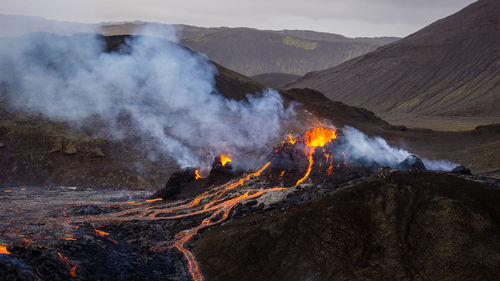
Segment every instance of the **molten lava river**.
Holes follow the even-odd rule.
[[[202,230],[229,220],[237,212],[236,207],[252,200],[264,205],[278,203],[300,185],[305,185],[312,172],[326,176],[332,175],[347,164],[341,157],[337,158],[330,149],[337,138],[337,130],[328,128],[314,128],[295,138],[291,135],[287,136],[265,163],[252,172],[239,173],[225,182],[209,186],[196,196],[186,200],[172,200],[160,198],[151,198],[151,193],[143,191],[100,191],[78,188],[15,187],[0,189],[0,276],[5,279],[46,280],[76,279],[87,280],[143,280],[147,278],[162,280],[204,280],[199,264],[190,249],[193,240]],[[221,155],[219,164],[225,168],[231,165],[230,157]],[[193,182],[208,180],[196,169],[193,174]]]

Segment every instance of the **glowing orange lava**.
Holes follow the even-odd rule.
[[[221,162],[223,166],[225,166],[227,162],[231,162],[232,160],[232,159],[226,156],[221,154],[220,157]]]
[[[296,185],[298,185],[308,178],[309,174],[310,174],[313,163],[313,158],[312,156],[316,147],[321,147],[333,140],[337,137],[335,129],[317,127],[305,132],[304,143],[306,145],[305,152],[309,162],[308,167],[306,173],[302,178],[297,181]]]
[[[96,235],[100,236],[101,237],[105,238],[112,242],[116,244],[118,244],[118,242],[106,236],[109,236],[109,233],[95,229]]]
[[[201,175],[200,175],[198,170],[195,170],[195,178],[196,180],[202,178]]]
[[[77,266],[71,261],[66,257],[59,252],[58,253],[59,257],[67,264],[70,274],[73,278],[76,278],[77,276],[76,272]]]
[[[110,235],[109,234],[109,233],[95,229],[96,234],[102,237]]]
[[[0,246],[0,254],[8,255],[11,253],[7,250],[6,246]]]
[[[164,199],[162,198],[154,198],[156,199],[152,199],[146,200],[146,202],[151,203],[152,202],[161,201]]]
[[[311,147],[321,147],[323,146],[337,137],[335,129],[323,128],[317,127],[305,132],[304,141],[305,145]]]

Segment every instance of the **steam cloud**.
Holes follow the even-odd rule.
[[[346,160],[350,163],[355,163],[367,165],[371,165],[373,163],[377,163],[384,166],[394,167],[406,158],[412,154],[405,150],[398,148],[392,147],[381,137],[370,138],[366,135],[353,127],[347,126],[343,129],[346,141],[338,147],[338,150],[346,153]],[[432,170],[437,170],[448,171],[453,169],[457,164],[442,160],[436,161],[421,158],[427,169]]]
[[[246,157],[249,148],[254,152],[266,152],[279,142],[284,122],[293,122],[295,115],[293,107],[285,108],[279,94],[273,90],[268,90],[256,96],[248,96],[246,101],[229,100],[218,93],[215,87],[215,77],[217,70],[207,59],[188,50],[178,44],[174,29],[155,29],[147,28],[141,33],[149,35],[128,40],[126,45],[118,52],[104,53],[105,44],[100,37],[90,34],[79,34],[68,37],[45,33],[30,34],[19,38],[2,39],[0,46],[0,82],[10,88],[9,104],[16,109],[40,112],[51,119],[74,122],[81,125],[88,118],[97,115],[107,121],[113,136],[123,136],[127,133],[116,121],[125,114],[129,116],[133,126],[136,130],[153,139],[152,147],[172,157],[180,167],[208,167],[213,158],[219,154],[231,153],[233,157]],[[367,164],[375,163],[393,167],[410,155],[408,151],[389,146],[381,137],[371,138],[352,127],[346,127],[343,131],[347,140],[338,149],[344,151],[349,162]],[[433,161],[422,159],[427,168],[433,170],[450,170],[457,165],[446,161]],[[239,164],[246,168],[249,159],[240,159]]]
[[[19,38],[3,39],[0,45],[0,82],[12,89],[9,98],[10,105],[17,109],[40,112],[52,119],[79,123],[97,114],[109,123],[114,136],[126,134],[115,121],[126,113],[137,131],[153,138],[154,147],[174,158],[180,167],[207,165],[216,154],[227,153],[240,154],[244,149],[251,148],[255,151],[272,149],[270,144],[279,140],[284,120],[292,121],[295,115],[293,107],[284,108],[280,95],[275,90],[268,90],[257,96],[248,96],[246,101],[228,100],[218,93],[215,84],[216,68],[205,58],[190,51],[175,43],[175,30],[147,30],[148,36],[128,40],[126,45],[118,52],[108,53],[104,52],[105,45],[97,35],[79,34],[68,37],[45,33],[31,34]],[[152,35],[157,34],[172,40],[166,40]]]

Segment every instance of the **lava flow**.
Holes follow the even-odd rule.
[[[16,237],[8,241],[8,245],[18,244],[37,247],[49,245],[47,241],[64,241],[64,243],[78,243],[90,233],[112,242],[107,247],[119,247],[119,243],[109,237],[120,237],[114,233],[123,223],[144,222],[167,222],[173,220],[188,220],[185,224],[176,224],[175,232],[164,241],[151,245],[150,250],[157,253],[175,249],[182,253],[187,262],[187,270],[192,279],[196,281],[204,280],[198,264],[187,243],[203,229],[216,225],[228,219],[235,206],[269,193],[286,190],[282,183],[269,184],[267,176],[263,174],[265,170],[278,169],[275,176],[281,178],[290,174],[295,182],[295,173],[285,171],[283,167],[272,167],[271,161],[266,163],[257,171],[235,179],[234,176],[224,184],[212,186],[210,177],[202,178],[197,169],[188,170],[181,178],[200,186],[207,184],[200,194],[191,199],[171,201],[164,198],[146,199],[124,202],[113,202],[103,197],[93,201],[90,197],[84,201],[80,200],[86,196],[98,196],[98,193],[87,191],[88,195],[72,196],[70,192],[58,194],[59,201],[53,203],[53,209],[48,208],[42,196],[32,202],[26,217],[10,224],[4,232],[9,234],[4,237]],[[288,146],[294,151],[303,150],[309,162],[305,174],[294,185],[299,184],[309,177],[313,163],[313,155],[316,148],[324,146],[337,137],[335,129],[323,128],[315,128],[307,131],[302,137],[294,138],[289,134],[281,146]],[[58,251],[59,257],[66,263],[70,276],[76,277],[77,264]],[[220,164],[213,164],[218,169],[226,169],[225,172],[231,173],[232,167],[226,163],[233,161],[228,157],[220,154]],[[21,200],[12,200],[12,208],[24,212]],[[79,213],[82,207],[90,210],[97,209],[104,210],[99,212]],[[0,246],[0,254],[10,254],[5,246]],[[326,155],[326,159],[331,159],[330,155]],[[128,240],[120,238],[126,244]],[[70,257],[72,253],[65,251]],[[77,268],[84,268],[80,264]],[[107,230],[100,230],[95,227]]]
[[[76,272],[77,266],[71,261],[66,257],[60,253],[58,251],[58,256],[65,262],[68,267],[71,277],[76,278],[77,276]]]
[[[200,175],[198,170],[195,170],[195,179],[199,179],[202,178],[201,175]]]
[[[304,143],[306,146],[305,151],[304,151],[309,161],[308,165],[307,170],[304,176],[295,183],[298,185],[308,178],[314,161],[312,156],[316,148],[325,146],[328,143],[337,138],[336,129],[322,128],[317,127],[305,132],[304,139]]]

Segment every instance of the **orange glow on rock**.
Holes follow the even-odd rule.
[[[109,233],[95,229],[96,235],[100,236],[101,237],[105,238],[112,242],[116,244],[118,244],[118,242],[106,236],[109,236]]]
[[[76,272],[77,266],[71,261],[66,257],[59,252],[58,253],[59,257],[66,263],[69,270],[70,275],[74,278],[78,277],[77,276]]]
[[[151,203],[152,202],[161,201],[164,199],[162,198],[156,198],[154,199],[150,199],[145,201]]]
[[[292,134],[288,134],[287,136],[288,138],[288,142],[291,144],[295,144],[297,140],[293,138]]]
[[[337,138],[336,131],[335,129],[317,127],[310,130],[306,131],[304,138],[304,144],[306,145],[305,152],[309,162],[308,167],[306,173],[302,178],[297,181],[296,185],[298,185],[304,181],[310,174],[313,163],[313,158],[312,156],[316,147],[320,147],[324,146],[331,141]]]
[[[196,180],[202,178],[201,175],[200,175],[198,170],[195,170],[195,178]]]
[[[7,250],[6,246],[0,246],[0,254],[8,255],[11,253]]]
[[[226,156],[221,154],[220,156],[221,164],[224,166],[229,162],[233,161],[232,160],[232,159]]]
[[[109,234],[109,233],[95,229],[96,234],[102,237],[110,235]]]

